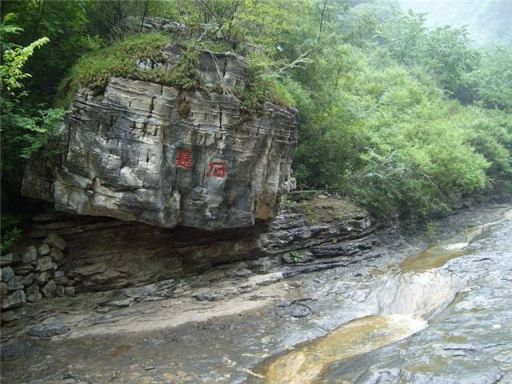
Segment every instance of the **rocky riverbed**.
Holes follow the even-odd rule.
[[[217,267],[201,275],[165,280],[145,286],[81,294],[76,297],[60,297],[24,308],[24,321],[12,324],[2,331],[2,383],[9,383],[322,383],[462,383],[507,383],[512,365],[510,274],[512,268],[510,207],[502,205],[465,211],[430,226],[428,231],[405,235],[391,229],[385,229],[345,244],[360,251],[344,256],[309,260],[299,259],[283,265],[265,265],[266,258],[245,261]]]

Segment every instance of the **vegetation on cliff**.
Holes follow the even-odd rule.
[[[104,90],[110,76],[118,76],[141,80],[156,81],[169,74],[164,71],[139,69],[134,61],[138,58],[150,58],[155,61],[163,60],[162,49],[170,40],[168,34],[158,33],[141,34],[124,38],[114,44],[95,50],[81,58],[73,66],[60,85],[59,93],[64,99],[60,101],[65,105],[70,102],[80,87],[87,87],[93,90]]]
[[[164,32],[142,34],[144,17],[162,16],[189,27],[191,33],[177,41],[195,49],[206,44],[239,52],[247,56],[251,77],[247,99],[250,107],[265,99],[296,106],[300,112],[300,144],[296,152],[294,168],[300,187],[330,189],[350,196],[380,215],[423,218],[446,212],[462,198],[497,191],[510,191],[512,187],[512,67],[512,47],[504,45],[474,47],[465,28],[427,28],[424,16],[403,11],[391,1],[297,0],[218,0],[170,1],[148,0],[107,1],[80,0],[69,1],[28,0],[2,2],[2,210],[7,210],[19,203],[19,177],[23,168],[23,158],[42,146],[50,133],[55,131],[64,112],[54,106],[81,85],[102,87],[110,74],[195,87],[195,80],[187,78],[187,65],[178,77],[158,70],[142,71],[134,65],[134,58],[150,56],[156,60],[171,36]],[[16,91],[8,88],[13,80],[21,84]],[[9,71],[14,64],[18,74]]]

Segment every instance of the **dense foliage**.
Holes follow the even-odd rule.
[[[60,125],[65,111],[54,106],[59,102],[65,104],[80,85],[102,88],[110,74],[175,84],[184,88],[198,86],[194,66],[196,48],[204,46],[220,50],[235,50],[247,56],[250,76],[249,89],[244,95],[249,108],[265,99],[296,106],[300,112],[300,144],[296,152],[294,169],[300,186],[306,188],[324,188],[348,195],[384,217],[424,218],[447,211],[465,197],[512,190],[512,48],[506,45],[475,48],[465,28],[427,28],[424,16],[402,11],[393,1],[375,0],[179,0],[73,1],[28,0],[2,2],[2,62],[1,71],[3,212],[17,204],[20,178],[24,159],[34,151],[41,150]],[[178,38],[190,50],[178,73],[170,74],[160,70],[140,71],[135,64],[136,59],[149,57],[158,61],[160,50],[172,37],[166,34],[140,34],[144,18],[151,15],[166,17],[188,26],[190,34]]]

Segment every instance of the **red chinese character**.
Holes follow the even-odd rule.
[[[224,162],[210,162],[209,165],[209,169],[207,175],[209,177],[215,177],[224,178],[226,175],[226,163]]]
[[[188,150],[182,149],[178,149],[177,155],[176,158],[176,167],[181,168],[188,170],[192,169],[192,165],[191,152]]]

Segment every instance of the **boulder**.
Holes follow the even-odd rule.
[[[69,285],[69,280],[67,276],[65,275],[64,271],[55,271],[54,278],[57,284],[60,285]]]
[[[275,216],[278,206],[278,196],[292,187],[291,166],[293,150],[297,140],[297,110],[266,102],[257,110],[250,112],[243,108],[241,100],[229,92],[219,92],[219,88],[236,87],[243,88],[245,84],[245,59],[233,53],[214,53],[204,50],[199,53],[200,73],[204,90],[184,90],[160,84],[111,76],[105,90],[99,94],[88,89],[80,89],[71,106],[71,111],[61,138],[62,160],[46,169],[33,158],[25,174],[22,191],[26,196],[54,201],[55,209],[83,215],[108,216],[127,221],[137,221],[168,228],[180,225],[210,230],[253,226],[256,220],[266,220]],[[157,65],[171,72],[183,53],[183,46],[169,45],[163,51],[166,61]],[[137,65],[142,69],[156,65],[140,59]]]
[[[28,334],[35,337],[44,338],[49,338],[53,336],[60,335],[69,331],[69,327],[64,324],[65,323],[59,322],[52,323],[46,323],[38,324],[33,326],[28,330]],[[77,382],[74,379],[73,382]]]
[[[73,287],[65,287],[64,290],[64,294],[67,296],[71,296],[71,297],[75,296],[75,288]]]
[[[28,287],[28,286],[32,285],[35,279],[35,277],[33,273],[31,273],[23,277],[23,283],[24,287]]]

